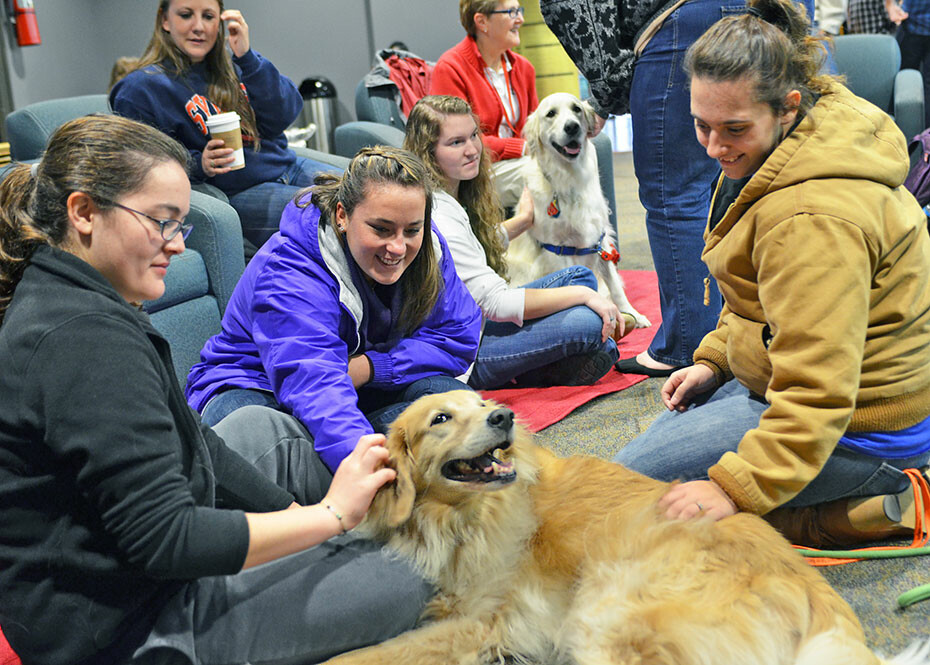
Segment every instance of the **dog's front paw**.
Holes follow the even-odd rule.
[[[652,325],[648,318],[633,309],[632,311],[628,312],[624,312],[624,314],[630,314],[635,321],[635,328],[644,328],[649,327]]]

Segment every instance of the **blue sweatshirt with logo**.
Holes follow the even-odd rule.
[[[205,120],[210,116],[235,109],[219,109],[207,96],[207,77],[204,63],[194,63],[183,76],[172,76],[170,67],[153,65],[131,73],[117,83],[110,92],[109,103],[115,113],[152,125],[181,142],[191,153],[190,176],[193,183],[208,182],[230,196],[260,183],[274,181],[296,161],[296,154],[288,148],[284,131],[296,118],[302,107],[302,97],[292,81],[278,72],[274,65],[251,49],[240,58],[233,57],[234,67],[255,114],[260,140],[260,148],[256,152],[250,140],[244,141],[245,168],[207,178],[203,172],[201,161],[202,152],[209,138]]]

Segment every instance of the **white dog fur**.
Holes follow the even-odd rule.
[[[533,198],[535,222],[529,230],[511,242],[507,255],[511,284],[519,286],[560,269],[578,264],[590,267],[619,310],[633,315],[637,327],[647,327],[651,323],[629,303],[615,263],[602,259],[600,252],[581,255],[560,255],[542,248],[541,244],[580,248],[594,248],[599,242],[608,253],[616,247],[615,233],[609,222],[609,209],[600,187],[596,153],[587,133],[594,120],[594,112],[588,104],[567,93],[556,93],[543,98],[535,112],[528,117],[523,129],[528,159],[524,172],[526,184]],[[558,216],[550,215],[557,208]]]

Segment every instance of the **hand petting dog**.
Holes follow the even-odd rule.
[[[718,484],[711,480],[697,480],[674,485],[658,502],[659,507],[665,510],[666,517],[673,519],[690,519],[698,517],[709,517],[716,521],[735,514],[740,511],[733,501]]]

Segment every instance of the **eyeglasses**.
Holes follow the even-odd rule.
[[[519,17],[523,17],[525,12],[525,8],[521,6],[514,8],[499,10],[494,10],[486,13],[491,14],[507,14],[511,20],[515,20]]]
[[[159,226],[161,236],[166,241],[170,241],[180,233],[183,239],[186,240],[193,228],[193,224],[189,222],[184,222],[172,219],[164,220],[160,220],[140,211],[133,209],[114,201],[101,200],[100,204],[109,204],[129,212],[146,218]]]

